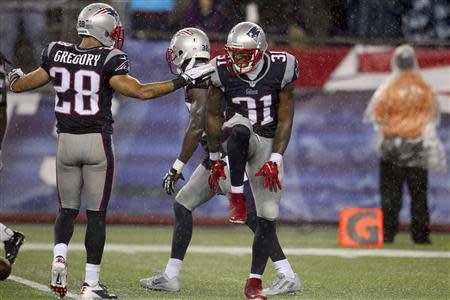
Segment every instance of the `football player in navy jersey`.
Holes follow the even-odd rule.
[[[185,87],[185,102],[190,114],[188,126],[185,133],[180,153],[169,171],[163,178],[163,188],[168,195],[172,195],[175,191],[176,182],[182,177],[182,170],[193,154],[199,143],[205,152],[205,159],[195,170],[187,182],[176,195],[174,205],[175,221],[170,258],[164,271],[152,277],[140,279],[140,285],[145,288],[153,290],[162,290],[176,292],[181,289],[179,275],[187,249],[191,240],[193,230],[192,213],[195,209],[208,201],[216,194],[229,195],[231,190],[228,167],[224,169],[227,178],[218,182],[219,188],[213,192],[207,184],[209,174],[210,164],[205,129],[207,116],[206,112],[209,82],[203,82],[199,84],[190,84]],[[185,28],[178,31],[172,38],[166,57],[171,71],[174,64],[177,68],[177,72],[181,72],[191,67],[207,63],[210,59],[209,40],[204,32],[196,28]],[[241,223],[245,222],[253,232],[256,228],[256,214],[252,198],[247,180],[244,184],[248,202],[248,215],[245,214],[247,210],[244,203],[244,215],[237,220],[235,212],[230,211],[230,221],[234,223]]]
[[[244,171],[247,174],[255,201],[257,217],[253,245],[251,271],[245,286],[244,293],[248,299],[266,299],[266,295],[272,295],[298,291],[302,287],[299,278],[293,271],[280,246],[276,233],[275,223],[279,213],[283,173],[283,162],[282,157],[287,147],[290,138],[294,112],[293,91],[293,82],[298,78],[298,63],[294,56],[285,52],[267,51],[267,43],[263,29],[259,25],[249,22],[243,22],[234,26],[228,35],[226,47],[227,54],[213,59],[210,63],[216,66],[216,71],[211,78],[212,87],[209,92],[207,127],[207,136],[211,162],[211,171],[209,181],[212,189],[216,189],[224,175],[224,163],[220,158],[219,150],[222,136],[222,145],[227,152],[230,170],[232,196],[236,203],[245,203],[243,188]],[[262,290],[262,277],[269,255],[272,259],[278,276],[268,288]],[[226,102],[225,123],[221,123],[221,100],[224,96]]]
[[[41,67],[26,75],[19,69],[12,70],[8,75],[9,88],[14,92],[28,91],[44,85],[51,81],[56,92],[55,103],[58,136],[57,165],[57,186],[60,208],[55,224],[55,243],[52,270],[51,289],[62,298],[67,292],[67,247],[73,233],[75,219],[79,213],[82,189],[87,194],[87,226],[85,238],[87,257],[85,279],[80,292],[80,298],[118,298],[115,294],[109,292],[99,281],[100,266],[105,240],[105,224],[106,212],[112,188],[114,169],[114,149],[112,139],[112,124],[111,101],[114,91],[127,96],[144,100],[162,96],[190,83],[199,83],[208,78],[214,69],[208,64],[182,72],[176,79],[162,82],[142,84],[134,78],[128,75],[129,69],[127,54],[120,50],[124,40],[123,31],[118,14],[111,6],[101,3],[95,3],[87,6],[80,12],[77,24],[77,31],[82,40],[79,46],[57,41],[49,44],[43,51]]]

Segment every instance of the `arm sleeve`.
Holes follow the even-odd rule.
[[[297,59],[292,55],[288,53],[286,53],[286,67],[285,71],[281,85],[281,89],[282,89],[288,84],[298,79],[299,73],[299,68]]]
[[[52,54],[52,51],[56,43],[57,42],[52,42],[49,44],[42,50],[41,55],[41,67],[48,73],[49,73],[50,65],[50,58]]]
[[[104,69],[105,73],[110,75],[111,77],[117,75],[123,75],[128,74],[130,70],[128,56],[123,52],[117,49],[115,49],[110,52],[105,61]]]

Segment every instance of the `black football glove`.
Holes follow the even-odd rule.
[[[173,168],[172,167],[168,173],[167,172],[163,179],[162,186],[164,190],[168,195],[172,195],[175,191],[175,186],[178,179],[180,179],[184,180],[182,173],[177,173],[177,171]]]

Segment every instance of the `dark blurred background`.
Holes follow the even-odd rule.
[[[360,43],[371,44],[396,45],[406,41],[417,45],[450,47],[450,0],[305,0],[298,1],[286,0],[189,0],[133,0],[127,1],[111,0],[105,1],[117,9],[125,26],[127,39],[131,37],[142,40],[167,40],[180,28],[190,26],[202,28],[207,32],[211,40],[221,42],[226,40],[227,33],[236,23],[247,20],[259,23],[266,32],[271,44],[284,44],[292,46],[313,45],[352,45]],[[98,1],[40,0],[26,0],[16,1],[0,0],[0,49],[8,56],[27,63],[25,69],[31,69],[36,66],[39,55],[38,51],[50,40],[78,41],[75,28],[76,19],[81,9],[86,5]]]

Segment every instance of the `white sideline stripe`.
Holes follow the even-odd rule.
[[[430,251],[408,250],[367,249],[329,248],[284,248],[284,253],[291,256],[329,256],[349,258],[360,257],[390,257],[427,258],[450,258],[450,251]],[[108,244],[104,247],[106,252],[141,253],[165,253],[170,252],[171,248],[169,245],[146,245]],[[221,247],[217,246],[189,246],[188,253],[215,254],[246,255],[251,253],[251,247],[233,247],[225,246]],[[44,243],[25,243],[21,250],[49,251],[53,250],[53,245]],[[85,251],[84,244],[75,243],[69,245],[69,250],[74,251]]]
[[[38,290],[45,292],[52,293],[52,292],[49,287],[20,277],[14,275],[10,275],[7,280],[11,280]],[[79,299],[78,296],[72,293],[68,292],[65,297],[67,298],[78,299]]]

